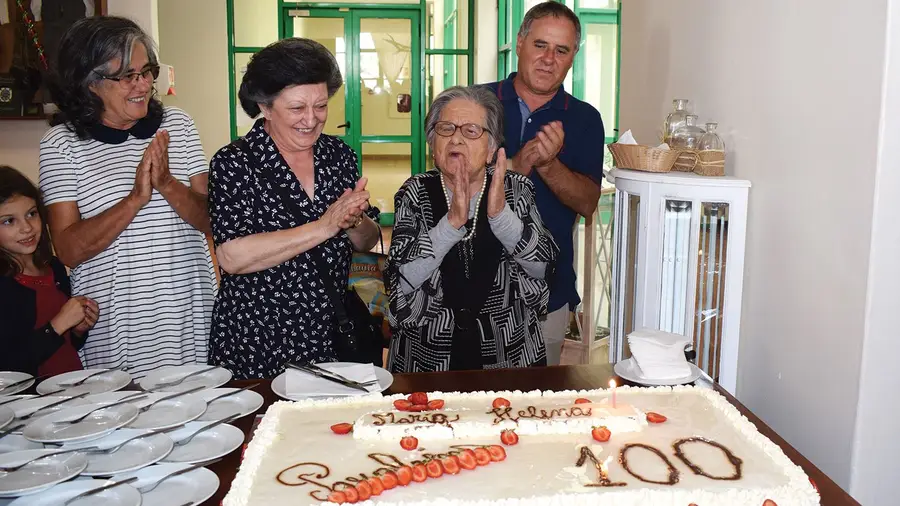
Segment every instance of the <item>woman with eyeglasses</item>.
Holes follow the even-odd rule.
[[[535,204],[534,187],[526,177],[510,171],[503,148],[503,108],[495,94],[483,87],[453,87],[442,92],[433,102],[426,118],[426,138],[434,157],[435,169],[408,179],[395,196],[395,222],[385,275],[390,297],[389,319],[394,331],[388,362],[392,372],[416,372],[523,367],[546,365],[545,348],[539,320],[546,313],[549,291],[546,279],[558,249],[542,222]]]
[[[183,111],[162,105],[152,86],[160,71],[153,40],[132,21],[119,17],[91,17],[76,22],[63,34],[47,85],[58,110],[40,144],[40,185],[47,205],[49,226],[57,257],[72,270],[72,290],[97,301],[102,310],[90,340],[80,352],[86,368],[125,368],[137,378],[160,366],[207,362],[207,347],[216,280],[205,235],[211,230],[207,209],[207,164],[193,119]]]

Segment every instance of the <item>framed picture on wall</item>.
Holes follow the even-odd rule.
[[[67,28],[80,19],[106,14],[106,0],[0,0],[0,118],[44,118],[44,104],[52,102],[45,85],[47,67],[54,56],[60,39]]]

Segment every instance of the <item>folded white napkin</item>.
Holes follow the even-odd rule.
[[[365,394],[360,390],[355,389],[293,369],[287,369],[286,382],[286,388],[288,396],[341,396],[360,395]],[[377,380],[373,364],[345,363],[323,363],[317,365],[348,379],[359,382],[365,382]],[[370,392],[377,392],[381,390],[380,384],[376,383],[365,388]]]
[[[631,130],[628,130],[621,135],[617,141],[618,144],[634,145],[638,144]]]
[[[664,380],[682,378],[690,375],[692,371],[684,353],[685,348],[690,342],[686,336],[650,329],[638,329],[627,336],[631,352],[640,375],[645,379]]]

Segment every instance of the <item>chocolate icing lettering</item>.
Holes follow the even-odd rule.
[[[509,420],[517,423],[522,419],[534,419],[549,420],[555,418],[561,418],[590,417],[593,411],[589,408],[583,409],[579,407],[565,408],[557,408],[549,410],[543,409],[538,410],[536,406],[528,406],[524,409],[518,411],[514,417],[512,407],[501,407],[495,408],[487,412],[487,414],[493,414],[495,417],[492,423],[496,425],[500,423],[504,420]]]
[[[715,441],[700,437],[692,437],[678,440],[673,445],[673,449],[677,458],[678,458],[696,474],[715,480],[733,481],[741,479],[742,475],[742,459],[736,456],[725,446]],[[687,443],[703,443],[717,448],[724,453],[734,468],[734,472],[732,475],[723,477],[714,476],[707,473],[695,463],[690,460],[684,452],[682,446]]]
[[[394,455],[381,453],[372,453],[367,455],[368,457],[378,463],[386,467],[390,470],[398,469],[405,464],[396,457]]]
[[[389,424],[402,424],[425,423],[429,423],[448,426],[452,423],[459,421],[459,415],[457,414],[452,418],[443,413],[413,414],[398,416],[394,413],[386,413],[380,414],[371,412],[371,416],[375,419],[372,423],[376,426],[381,426]]]
[[[590,459],[592,464],[598,473],[598,482],[587,484],[588,487],[618,487],[628,485],[624,482],[613,482],[610,480],[606,471],[598,460],[593,452],[586,446],[581,448],[579,459],[576,462],[576,467],[582,467],[585,463],[587,459]]]
[[[627,472],[636,478],[647,483],[666,485],[674,485],[678,483],[680,474],[668,458],[659,450],[652,446],[639,443],[631,443],[625,445],[621,450],[619,456],[619,462]],[[638,447],[648,450],[655,454],[667,465],[668,471],[668,481],[657,481],[646,478],[634,472],[629,466],[627,459],[627,453],[630,449]]]
[[[281,471],[276,477],[277,481],[282,484],[288,486],[299,486],[312,485],[317,488],[308,494],[315,499],[321,501],[327,501],[327,496],[333,489],[327,485],[315,480],[321,480],[330,476],[330,469],[326,466],[322,464],[311,462],[304,462],[289,467]],[[326,492],[324,496],[318,495],[323,492]]]

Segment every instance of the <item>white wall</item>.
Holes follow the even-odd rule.
[[[0,120],[0,164],[12,166],[22,172],[36,183],[38,182],[38,161],[39,152],[38,148],[40,140],[49,127],[47,122],[42,120],[18,121]]]
[[[160,61],[175,67],[176,96],[163,97],[163,103],[184,109],[193,118],[198,129],[207,159],[211,158],[218,149],[230,142],[230,129],[226,10],[226,0],[158,0],[159,9]]]
[[[728,148],[728,173],[751,181],[738,388],[737,397],[844,488],[850,481],[865,317],[873,197],[884,56],[886,0],[848,2],[841,0],[759,0],[752,2],[723,2],[712,0],[630,0],[623,3],[620,129],[633,129],[639,141],[654,142],[675,97],[694,99],[701,118],[718,120]]]
[[[900,452],[900,440],[896,436],[897,419],[900,415],[895,400],[900,389],[900,376],[897,372],[896,360],[900,355],[900,340],[896,337],[900,324],[897,289],[900,284],[900,267],[896,261],[900,256],[900,200],[897,195],[900,185],[900,147],[896,140],[900,137],[900,0],[890,0],[887,21],[888,38],[882,94],[883,105],[879,139],[880,145],[876,174],[871,249],[869,260],[869,282],[866,305],[866,324],[862,358],[859,400],[855,433],[850,484],[850,493],[866,506],[896,504],[900,489],[893,461]]]
[[[148,34],[155,40],[159,41],[157,10],[158,0],[108,0],[107,7],[107,11],[108,15],[126,17],[134,21]]]

